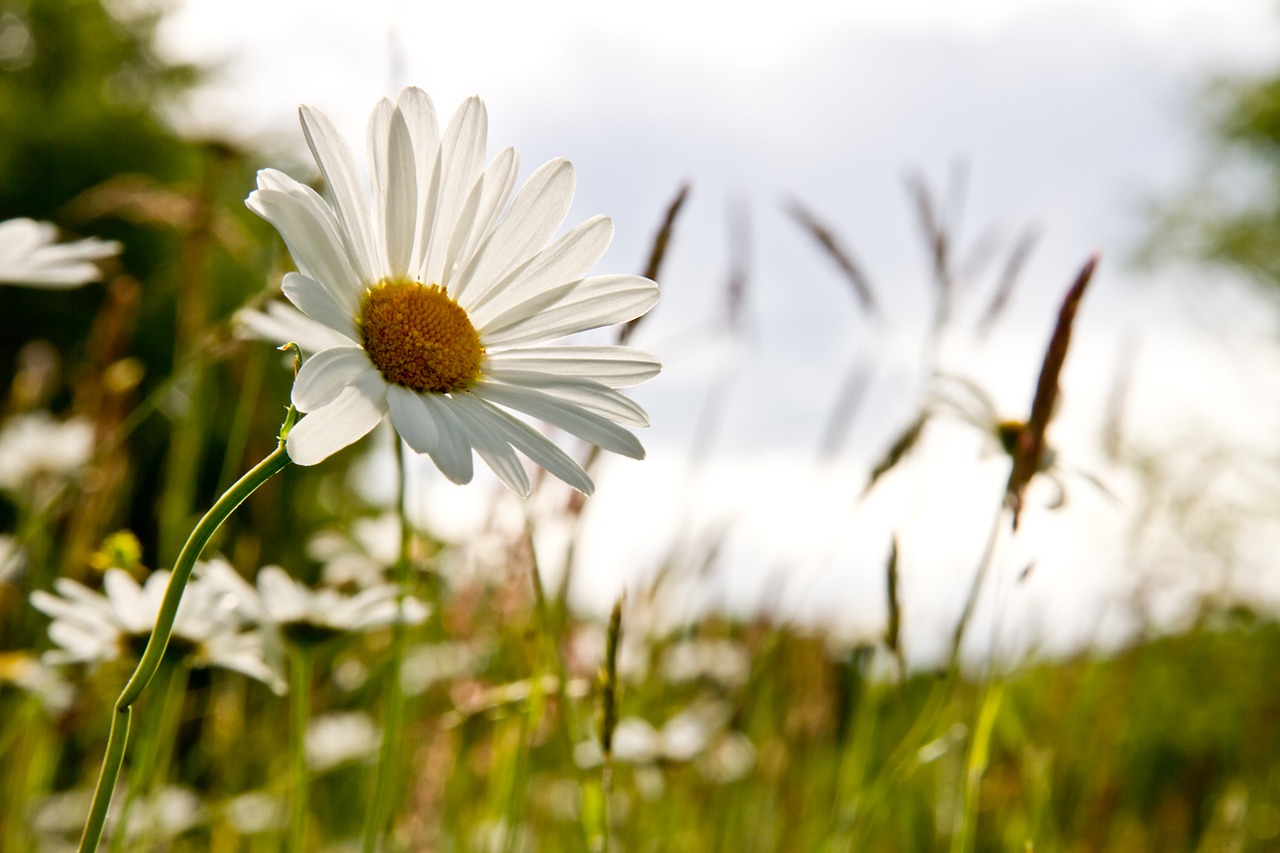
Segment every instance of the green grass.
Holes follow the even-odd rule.
[[[679,641],[723,639],[739,647],[751,664],[746,681],[726,684],[709,677],[673,683],[658,665],[621,686],[620,717],[644,719],[657,728],[690,709],[711,721],[706,747],[646,761],[617,757],[613,782],[611,850],[628,851],[937,850],[1084,851],[1266,850],[1280,843],[1280,770],[1275,743],[1280,706],[1273,680],[1280,666],[1280,625],[1235,611],[1185,634],[1152,639],[1115,654],[1032,664],[989,683],[919,672],[902,682],[868,677],[875,650],[833,653],[823,637],[763,623],[740,625],[713,619],[685,630]],[[497,625],[478,622],[474,641],[491,649],[480,666],[410,701],[401,752],[406,770],[396,808],[396,850],[587,850],[600,792],[600,767],[575,763],[572,747],[592,738],[594,696],[573,697],[567,716],[553,690],[509,701],[481,695],[539,670],[528,610]],[[190,680],[165,773],[140,787],[179,783],[198,791],[208,817],[163,846],[163,850],[283,850],[285,826],[242,836],[221,812],[232,798],[254,789],[289,798],[287,701],[235,675],[196,669]],[[64,715],[49,716],[26,694],[7,688],[0,696],[0,835],[8,850],[36,849],[31,819],[45,794],[88,784],[102,747],[106,696],[119,684],[121,670],[108,667],[88,677],[81,700]],[[358,836],[373,783],[369,766],[347,765],[316,777],[311,790],[306,849],[324,850]],[[346,692],[322,675],[340,660],[366,659],[375,675],[386,639],[374,636],[319,656],[312,703],[316,713],[378,703],[377,678]],[[656,665],[678,638],[665,638],[646,650]],[[161,849],[153,837],[118,849]],[[157,695],[139,706],[144,718],[159,707]],[[136,745],[125,770],[140,760]]]

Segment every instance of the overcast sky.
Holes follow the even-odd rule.
[[[458,3],[183,0],[163,28],[163,44],[174,56],[222,65],[183,122],[198,130],[252,138],[306,168],[294,110],[302,101],[320,107],[356,136],[374,100],[410,83],[426,88],[444,113],[472,92],[484,97],[490,112],[490,152],[517,145],[525,174],[553,155],[574,160],[579,180],[572,221],[607,212],[618,234],[599,271],[639,269],[664,206],[682,181],[694,187],[663,278],[664,298],[639,340],[668,364],[663,376],[635,393],[653,414],[648,461],[612,464],[595,499],[579,600],[599,607],[661,558],[667,536],[685,516],[734,522],[723,571],[701,589],[719,603],[748,609],[767,599],[790,611],[874,631],[883,617],[883,560],[892,531],[902,543],[908,642],[921,657],[935,652],[957,614],[1006,474],[998,459],[979,460],[977,434],[943,429],[925,447],[928,463],[905,467],[865,502],[854,505],[868,466],[920,404],[923,337],[930,318],[928,270],[903,187],[903,175],[916,169],[940,187],[959,164],[968,164],[961,244],[990,232],[1003,253],[1029,224],[1043,233],[1009,313],[988,342],[975,345],[968,332],[990,278],[979,279],[940,355],[942,367],[983,384],[1004,417],[1024,416],[1058,301],[1084,258],[1099,250],[1104,262],[1081,313],[1053,438],[1065,463],[1104,478],[1120,503],[1069,474],[1067,508],[1032,513],[1025,532],[998,556],[1005,577],[1036,561],[1030,581],[1008,586],[1000,623],[1017,641],[1055,646],[1123,628],[1122,608],[1100,602],[1133,596],[1144,561],[1122,548],[1139,499],[1134,476],[1107,467],[1099,440],[1108,388],[1127,351],[1134,366],[1127,421],[1132,444],[1196,457],[1212,435],[1235,447],[1276,434],[1280,371],[1269,340],[1275,319],[1230,282],[1130,266],[1146,204],[1185,185],[1209,155],[1196,127],[1196,96],[1212,75],[1263,70],[1277,54],[1280,25],[1270,2],[1197,0],[794,2],[763,7],[676,0],[643,3]],[[842,236],[869,272],[887,317],[869,323],[832,267],[780,209],[785,198],[800,198]],[[818,465],[816,450],[843,376],[864,362],[874,379],[840,464]],[[730,210],[747,224],[748,311],[743,335],[725,334],[722,308],[731,255]],[[687,458],[705,396],[711,388],[726,388],[713,451],[692,471]],[[489,492],[438,486],[430,506],[441,525]]]

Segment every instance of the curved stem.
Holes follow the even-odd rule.
[[[197,524],[177,558],[149,641],[138,665],[116,701],[106,751],[90,810],[78,849],[79,853],[90,853],[97,850],[127,745],[131,706],[146,688],[158,669],[169,640],[182,596],[196,561],[211,537],[225,520],[247,497],[290,462],[283,438],[294,417],[291,410],[277,448],[229,489]]]
[[[136,742],[135,757],[126,786],[126,793],[117,813],[117,824],[128,825],[130,811],[141,796],[154,790],[157,780],[166,778],[163,770],[156,772],[165,762],[161,760],[163,743],[171,740],[179,722],[187,680],[188,671],[185,665],[168,655],[163,661],[152,684],[153,712],[143,720],[140,741]],[[117,832],[110,848],[113,853],[124,849],[125,833]]]

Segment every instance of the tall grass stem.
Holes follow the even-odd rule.
[[[292,853],[301,853],[304,849],[309,796],[309,774],[306,751],[306,736],[309,714],[309,701],[313,648],[305,643],[294,644],[290,661],[290,728],[293,786],[288,850]]]
[[[405,648],[404,602],[410,592],[411,580],[411,531],[406,508],[407,489],[406,484],[404,442],[397,437],[395,441],[398,484],[397,509],[400,533],[399,552],[395,567],[397,594],[397,617],[392,627],[393,635],[382,739],[373,794],[367,809],[363,830],[363,851],[373,853],[380,848],[393,820],[399,762],[401,730],[403,726],[404,697],[401,677]]]

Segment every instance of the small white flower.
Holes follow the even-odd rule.
[[[259,571],[256,589],[245,581],[228,565],[211,564],[202,576],[231,596],[241,617],[261,625],[273,627],[295,642],[320,642],[343,634],[364,632],[394,625],[398,620],[408,625],[421,624],[428,615],[427,608],[416,599],[407,596],[403,602],[403,615],[397,600],[397,588],[390,584],[380,584],[366,588],[351,596],[330,588],[313,589],[294,580],[279,566],[266,566]]]
[[[287,807],[279,798],[262,791],[251,791],[228,800],[223,807],[223,812],[228,823],[241,835],[254,835],[274,830],[284,826],[287,816]]]
[[[154,571],[141,586],[124,570],[112,569],[104,573],[104,595],[66,577],[55,581],[56,596],[39,589],[31,594],[31,605],[53,618],[47,632],[58,648],[44,654],[48,664],[91,663],[113,660],[127,652],[139,656],[151,634],[169,579],[169,571]],[[218,666],[239,672],[267,683],[276,693],[285,691],[279,665],[270,665],[262,634],[255,630],[241,631],[242,623],[235,610],[235,603],[222,588],[195,578],[188,583],[174,622],[169,649],[184,654],[193,666]]]
[[[74,473],[87,463],[92,454],[94,443],[94,425],[86,418],[73,418],[60,423],[47,412],[42,411],[11,417],[0,429],[0,488],[18,491],[41,476],[64,476]]]
[[[704,704],[686,709],[670,718],[659,730],[643,718],[632,716],[621,719],[615,727],[612,743],[615,760],[636,764],[664,761],[679,763],[689,762],[704,752],[723,728],[725,722],[723,709],[714,705]],[[598,741],[591,740],[578,743],[574,752],[577,763],[584,768],[598,764],[603,759]]]
[[[728,687],[736,687],[745,683],[750,673],[750,661],[747,652],[737,642],[721,639],[695,639],[680,642],[670,647],[663,656],[662,673],[666,680],[677,683],[706,679]]]
[[[130,840],[144,837],[153,842],[169,841],[207,820],[207,812],[199,797],[189,788],[177,786],[164,786],[136,801],[129,811],[124,833]],[[60,837],[80,832],[93,796],[92,788],[81,788],[51,794],[43,799],[35,809],[30,825],[41,841],[40,850],[60,848]],[[125,791],[117,789],[106,819],[107,835],[111,834],[124,808]]]
[[[307,555],[323,564],[322,576],[325,583],[333,587],[353,582],[357,587],[364,588],[385,583],[385,571],[399,560],[401,524],[398,513],[389,512],[373,518],[358,518],[351,523],[349,533],[329,530],[319,532],[308,542]]]
[[[756,750],[748,737],[740,732],[723,732],[706,752],[700,764],[701,771],[708,780],[718,783],[729,783],[737,780],[749,773],[756,761]]]
[[[633,319],[649,310],[658,298],[654,282],[633,275],[586,276],[612,240],[612,223],[596,216],[553,240],[569,209],[574,187],[574,167],[563,159],[539,167],[513,197],[519,157],[508,147],[484,167],[487,114],[479,98],[467,99],[441,134],[432,101],[419,89],[406,88],[394,104],[385,99],[376,106],[369,121],[370,176],[363,176],[353,153],[327,117],[308,107],[301,108],[302,129],[327,185],[328,198],[275,170],[263,170],[246,204],[278,229],[300,271],[284,276],[283,292],[304,314],[342,337],[311,340],[302,328],[290,329],[299,346],[316,352],[304,365],[293,387],[293,404],[306,415],[288,434],[288,453],[297,464],[313,465],[365,435],[387,416],[407,445],[430,458],[456,484],[471,481],[473,448],[511,489],[524,497],[532,486],[516,450],[585,494],[594,487],[579,464],[513,412],[539,419],[607,450],[642,459],[643,447],[627,428],[648,426],[647,414],[617,390],[648,380],[661,370],[658,361],[636,350],[610,346],[544,346],[568,335]]]
[[[401,683],[406,695],[417,696],[439,683],[447,683],[476,671],[485,655],[474,645],[462,643],[436,643],[416,647],[407,654],[401,667]]]
[[[178,786],[165,786],[138,801],[129,813],[125,828],[125,835],[132,838],[149,837],[154,840],[175,838],[205,821],[206,811],[200,799],[191,789]]]
[[[93,262],[118,254],[121,248],[118,243],[91,238],[68,243],[57,244],[57,228],[49,223],[20,218],[0,222],[0,283],[60,289],[75,287],[101,278],[101,271]]]
[[[347,712],[324,715],[309,722],[305,739],[305,748],[308,766],[316,773],[322,773],[346,763],[367,760],[376,755],[381,743],[381,731],[367,714],[360,712]]]

